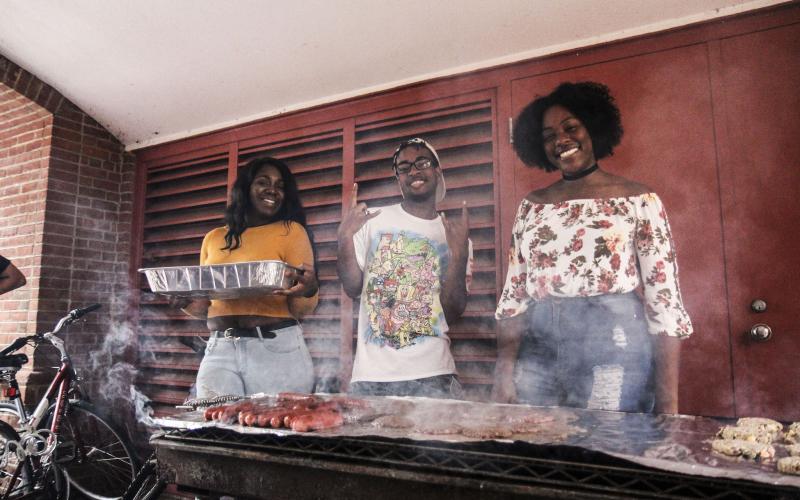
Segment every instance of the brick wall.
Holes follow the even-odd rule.
[[[0,222],[0,253],[11,260],[27,277],[28,285],[0,297],[0,344],[7,344],[18,334],[35,331],[38,305],[38,283],[45,209],[45,196],[47,180],[47,159],[52,131],[52,113],[0,82]]]
[[[104,306],[84,323],[74,325],[64,337],[75,364],[84,380],[83,385],[96,404],[119,410],[117,399],[103,397],[111,372],[118,372],[117,389],[125,393],[134,373],[119,363],[133,360],[135,351],[126,321],[129,290],[128,281],[133,185],[135,169],[134,157],[103,127],[52,88],[0,55],[0,253],[13,260],[28,278],[27,286],[0,298],[0,343],[6,343],[17,334],[48,330],[69,309],[99,302]],[[26,398],[30,401],[44,390],[57,360],[53,355],[54,349],[40,348],[33,357],[27,379]]]

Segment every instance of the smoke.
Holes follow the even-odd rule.
[[[129,322],[120,322],[112,321],[108,326],[99,347],[89,354],[87,370],[96,377],[94,381],[97,385],[96,398],[101,405],[109,409],[130,408],[137,422],[148,427],[156,426],[152,417],[153,411],[150,405],[150,400],[135,387],[138,370],[132,363],[123,360],[136,359],[137,351],[137,334]],[[112,301],[119,302],[118,298]]]
[[[155,427],[157,426],[152,417],[153,413],[153,409],[150,405],[150,399],[135,388],[132,384],[130,387],[130,399],[133,403],[137,422],[141,423],[148,427]]]

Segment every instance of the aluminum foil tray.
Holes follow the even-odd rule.
[[[275,260],[266,260],[231,264],[223,264],[199,266],[181,266],[139,269],[147,278],[151,290],[155,293],[188,297],[205,297],[219,299],[230,299],[288,287],[290,284],[284,274],[289,265],[284,262]]]

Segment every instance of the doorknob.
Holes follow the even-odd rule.
[[[773,332],[770,326],[763,324],[756,324],[751,328],[749,333],[751,340],[759,342],[763,342],[769,340],[772,336]]]

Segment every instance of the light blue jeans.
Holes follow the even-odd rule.
[[[226,338],[212,334],[205,349],[205,354],[198,371],[196,382],[197,398],[208,398],[224,395],[248,395],[258,393],[276,393],[285,391],[311,393],[314,388],[314,373],[312,359],[302,334],[301,326],[293,326],[275,330],[276,338]]]
[[[519,402],[547,406],[564,406],[632,412],[652,412],[654,400],[652,336],[648,332],[641,301],[634,293],[612,294],[581,298],[565,298],[538,301],[529,311],[530,331],[523,336],[515,371],[515,383]]]

